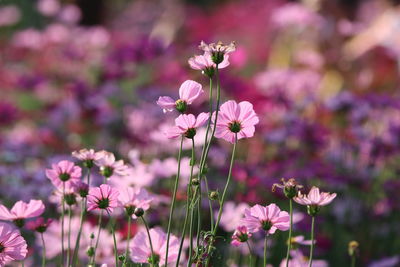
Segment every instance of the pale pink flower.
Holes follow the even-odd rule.
[[[131,214],[132,218],[136,219],[137,217],[133,212],[137,209],[141,209],[144,211],[148,210],[150,208],[150,204],[153,200],[153,197],[150,196],[146,189],[142,188],[135,188],[130,187],[120,190],[119,201],[121,206],[122,206],[126,209],[127,213]]]
[[[82,172],[81,168],[78,166],[74,165],[74,163],[66,160],[62,160],[64,161],[61,161],[56,164],[52,164],[52,169],[46,169],[46,175],[57,188],[61,188],[63,184],[63,183],[67,186],[74,184],[80,180]]]
[[[268,234],[274,234],[276,230],[285,231],[289,229],[290,225],[290,218],[289,214],[285,211],[281,211],[279,207],[275,204],[271,204],[265,207],[257,204],[249,209],[245,209],[245,218],[243,218],[241,223],[247,227],[250,232],[256,232],[260,230],[264,230]]]
[[[131,250],[131,258],[133,262],[140,263],[148,263],[149,257],[151,257],[151,250],[148,236],[146,232],[143,230],[136,234],[132,241]],[[167,235],[159,228],[150,229],[150,234],[152,242],[153,247],[154,255],[153,259],[158,259],[159,267],[165,265],[166,243],[167,239]],[[168,262],[171,263],[176,262],[179,250],[179,242],[178,238],[171,234],[170,238],[169,247]],[[157,264],[156,262],[153,264]]]
[[[245,226],[239,226],[234,232],[232,236],[232,239],[231,244],[234,246],[238,246],[247,241],[252,235],[252,233],[248,231],[247,227]]]
[[[186,80],[179,88],[179,99],[175,101],[170,97],[166,96],[160,96],[156,104],[163,108],[164,112],[171,111],[175,109],[182,113],[186,111],[187,105],[193,104],[193,101],[197,99],[200,95],[204,93],[202,89],[202,85],[194,81],[190,80]]]
[[[196,55],[192,57],[188,60],[188,62],[191,68],[196,70],[200,70],[205,74],[211,77],[213,76],[217,65],[212,61],[212,58],[210,53],[206,52],[202,55]],[[223,61],[219,64],[218,65],[218,69],[222,69],[227,67],[230,63],[229,62],[229,55],[225,55]]]
[[[106,184],[103,184],[98,187],[89,189],[89,193],[87,197],[88,211],[93,210],[99,210],[103,209],[107,210],[108,214],[112,212],[114,208],[118,207],[118,200],[119,194],[118,190],[117,190]]]
[[[63,7],[58,16],[61,21],[70,24],[74,24],[78,22],[81,18],[81,12],[79,8],[75,5],[72,4],[68,4]]]
[[[293,200],[299,204],[303,205],[312,206],[323,206],[327,205],[332,202],[335,197],[336,197],[336,193],[320,192],[319,188],[314,186],[313,186],[309,192],[308,195],[304,195],[300,192],[299,191],[298,196],[293,198]]]
[[[291,244],[304,245],[311,245],[312,243],[312,241],[310,240],[306,240],[304,236],[301,235],[299,236],[292,237],[291,242]],[[315,244],[315,241],[314,242]]]
[[[241,203],[237,204],[232,201],[227,201],[224,206],[220,222],[220,225],[225,231],[230,232],[234,231],[240,224],[241,221],[245,210],[249,208],[249,205],[246,203]],[[216,212],[215,214],[215,218],[217,218],[218,214]]]
[[[246,101],[241,102],[238,104],[234,101],[230,100],[221,105],[216,126],[216,130],[215,137],[224,139],[229,142],[234,143],[235,141],[235,136],[237,133],[237,139],[248,138],[253,136],[255,131],[255,125],[258,124],[259,120],[258,116],[254,111],[252,104]]]
[[[200,127],[206,123],[209,118],[209,114],[207,113],[200,113],[197,117],[197,118],[192,114],[182,114],[175,119],[175,126],[170,129],[166,134],[169,139],[177,138],[178,137],[183,135],[188,138],[193,138],[196,134],[196,129]]]
[[[72,152],[72,156],[84,162],[84,164],[87,168],[91,168],[96,160],[99,160],[104,154],[104,152],[96,152],[92,149],[87,149],[85,148],[78,151],[74,151]]]
[[[45,220],[43,217],[39,217],[34,220],[30,221],[26,224],[26,228],[32,230],[32,231],[36,231],[40,233],[44,233],[47,229],[48,227],[53,221],[54,220],[50,219]]]
[[[293,250],[290,252],[291,258],[289,261],[289,266],[292,267],[308,267],[309,265],[309,259],[299,250]],[[328,267],[328,263],[326,261],[322,260],[316,260],[314,259],[312,263],[312,267]],[[286,267],[286,259],[283,259],[280,265],[278,266],[282,267]]]
[[[235,42],[231,42],[229,45],[225,45],[220,41],[217,43],[213,43],[207,44],[203,41],[201,41],[201,43],[199,46],[200,49],[207,53],[209,53],[212,55],[216,53],[221,53],[225,55],[229,55],[228,54],[233,52],[236,50],[236,46]]]
[[[0,220],[5,220],[9,221],[22,220],[39,216],[44,212],[45,208],[44,204],[43,204],[42,200],[30,200],[29,203],[23,202],[24,201],[19,201],[15,203],[11,210],[8,210],[4,205],[0,205]]]
[[[59,11],[61,6],[58,0],[39,0],[37,3],[37,8],[40,13],[45,16],[52,16],[56,15],[58,11]]]
[[[4,6],[1,8],[0,9],[0,27],[5,26],[13,25],[19,21],[21,17],[21,13],[19,9],[16,6],[12,5],[7,5],[9,6]]]
[[[26,257],[27,253],[27,244],[24,238],[20,234],[18,230],[14,230],[11,226],[5,223],[0,223],[0,266],[4,266],[8,263],[12,261],[18,260],[22,260]]]
[[[101,174],[106,177],[108,178],[115,174],[116,175],[120,176],[124,176],[128,174],[128,169],[130,168],[126,165],[125,165],[123,160],[120,160],[116,161],[114,154],[110,152],[106,151],[102,150],[104,151],[96,152],[98,153],[98,157],[94,162],[96,165],[100,167]]]

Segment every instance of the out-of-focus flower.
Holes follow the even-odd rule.
[[[245,209],[245,218],[243,218],[241,223],[247,227],[250,232],[256,232],[262,230],[269,234],[274,234],[276,230],[285,231],[289,229],[290,225],[290,218],[289,214],[285,211],[281,211],[277,205],[273,203],[265,207],[257,204],[249,209]]]
[[[59,12],[60,8],[60,4],[58,0],[39,0],[37,4],[37,8],[40,13],[45,16],[53,16],[57,14]]]
[[[290,242],[292,246],[292,247],[298,245],[311,245],[312,243],[312,241],[310,240],[305,240],[305,237],[301,235],[300,236],[296,236],[291,238]],[[289,243],[289,240],[288,241]]]
[[[114,208],[118,207],[118,198],[119,194],[118,190],[117,190],[106,184],[103,184],[98,187],[89,189],[89,193],[87,197],[88,202],[88,211],[93,210],[100,210],[105,209],[108,213],[112,212]]]
[[[308,206],[308,212],[311,216],[315,216],[319,211],[319,207],[327,205],[331,203],[336,196],[336,193],[334,193],[320,192],[319,188],[314,186],[313,186],[308,194],[309,195],[304,195],[300,192],[298,192],[298,196],[293,198],[293,200],[299,204]]]
[[[224,206],[220,222],[221,227],[225,230],[225,231],[230,232],[234,231],[239,225],[240,227],[240,222],[243,216],[245,210],[249,208],[249,205],[246,203],[240,203],[236,205],[233,201],[227,201]],[[215,215],[217,216],[217,212]]]
[[[232,236],[232,239],[231,244],[235,246],[238,246],[247,241],[252,235],[252,233],[248,231],[247,227],[245,226],[239,226],[235,231]]]
[[[173,111],[174,108],[183,114],[186,110],[188,105],[192,104],[193,101],[197,99],[200,95],[204,93],[204,90],[202,90],[202,85],[199,83],[191,80],[187,80],[179,87],[179,99],[175,102],[171,97],[165,96],[161,96],[157,101],[157,105],[163,108],[164,112]]]
[[[296,3],[289,3],[275,10],[271,17],[271,22],[279,28],[294,27],[298,27],[302,28],[307,27],[313,27],[320,28],[323,24],[323,20],[321,16],[309,9],[304,5]]]
[[[398,256],[388,257],[386,257],[382,259],[375,261],[368,265],[368,267],[397,267],[400,262],[400,256],[396,255]]]
[[[64,161],[61,161],[56,164],[52,164],[52,169],[46,169],[46,175],[57,188],[61,188],[65,183],[65,186],[69,186],[73,185],[80,180],[82,172],[81,168],[78,166],[74,165],[74,163],[66,160],[62,160]]]
[[[81,12],[79,8],[75,5],[71,4],[68,4],[63,7],[58,16],[61,21],[70,24],[74,24],[78,22],[81,18]]]
[[[48,219],[46,220],[42,217],[40,217],[32,221],[30,221],[26,224],[26,228],[31,229],[29,230],[40,232],[38,233],[43,233],[47,230],[48,226],[52,223],[53,220],[52,219]]]
[[[20,234],[18,230],[14,230],[11,226],[5,223],[0,223],[0,266],[4,266],[8,263],[12,261],[18,260],[22,260],[26,257],[27,253],[27,244],[24,238]]]
[[[224,61],[225,57],[236,50],[236,47],[235,42],[232,42],[228,45],[223,44],[220,40],[218,43],[214,43],[206,44],[203,40],[199,46],[199,48],[202,50],[206,53],[210,53],[212,61],[216,64],[220,64]]]
[[[259,123],[259,119],[254,111],[253,106],[250,102],[244,101],[238,104],[234,101],[230,100],[221,105],[218,117],[215,136],[218,138],[222,138],[229,142],[234,143],[235,141],[235,136],[237,133],[237,139],[248,138],[253,137],[255,130],[255,125]]]
[[[188,62],[191,68],[196,70],[200,70],[205,74],[211,78],[214,75],[216,66],[217,66],[212,60],[212,57],[210,53],[206,52],[202,55],[196,55],[192,57],[188,60]],[[218,69],[222,69],[227,67],[230,63],[229,62],[229,55],[225,55],[223,60],[219,65],[218,63]]]
[[[183,135],[188,138],[193,139],[196,134],[196,129],[200,127],[205,124],[209,117],[209,113],[200,113],[197,117],[197,118],[192,114],[182,114],[178,117],[175,120],[175,126],[170,129],[166,134],[169,139],[177,138],[178,137],[182,135]]]
[[[294,267],[307,267],[309,264],[309,259],[299,250],[293,250],[290,252],[291,258],[289,261],[289,265],[287,266]],[[319,267],[328,267],[328,263],[326,261],[322,260],[317,260],[313,259],[312,266]],[[286,267],[286,259],[284,259],[279,266],[282,267]]]
[[[0,219],[2,220],[13,221],[18,227],[22,227],[24,224],[24,219],[32,218],[39,216],[44,212],[45,208],[44,204],[43,204],[42,200],[30,200],[29,203],[23,202],[24,201],[19,201],[15,203],[11,210],[8,210],[4,205],[0,205]]]
[[[8,5],[10,6],[4,6],[1,8],[0,9],[0,27],[5,26],[7,26],[15,24],[19,21],[21,16],[20,11],[17,7],[13,5]]]
[[[110,152],[105,151],[96,152],[99,154],[98,157],[94,162],[96,165],[100,167],[100,171],[102,175],[108,178],[115,174],[119,176],[124,176],[128,174],[128,169],[130,168],[126,165],[125,165],[123,160],[120,160],[116,161],[114,154]]]
[[[85,167],[89,168],[93,167],[94,161],[98,160],[105,154],[102,152],[96,152],[92,149],[86,149],[86,148],[78,151],[74,151],[72,152],[72,156],[84,162]]]
[[[133,262],[140,263],[151,263],[162,266],[165,265],[166,246],[167,236],[160,228],[154,228],[149,230],[153,248],[154,255],[152,255],[151,249],[148,236],[145,231],[141,231],[135,235],[132,242],[131,249],[131,258]],[[176,261],[178,256],[179,248],[179,242],[178,238],[171,234],[170,238],[169,247],[168,262],[172,263]]]
[[[136,209],[141,209],[144,211],[148,210],[150,208],[150,204],[153,200],[153,199],[144,188],[134,188],[130,187],[125,189],[120,190],[119,201],[121,206],[123,206],[128,216],[133,216],[131,217],[135,219],[138,217],[134,214]]]

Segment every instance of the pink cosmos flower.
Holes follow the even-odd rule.
[[[319,188],[314,186],[313,186],[309,192],[308,195],[304,195],[300,192],[298,192],[298,196],[293,198],[293,200],[299,204],[303,205],[312,206],[323,206],[327,205],[332,202],[335,197],[336,197],[336,193],[320,192]]]
[[[99,160],[103,155],[103,153],[101,152],[96,152],[92,149],[87,149],[85,148],[78,151],[74,151],[72,152],[72,156],[82,161],[87,168],[89,168],[93,167],[93,164],[95,160]]]
[[[175,102],[171,97],[165,96],[160,96],[156,104],[163,108],[164,112],[171,111],[175,108],[182,113],[186,111],[187,105],[192,104],[194,100],[195,100],[204,92],[202,89],[202,85],[196,82],[191,80],[187,80],[180,86],[179,91],[179,99]]]
[[[88,205],[88,211],[92,210],[103,209],[107,210],[108,213],[111,213],[118,205],[118,198],[119,194],[118,190],[117,190],[106,184],[103,184],[98,187],[89,189],[89,193],[87,197]]]
[[[5,223],[0,223],[0,266],[4,266],[8,263],[15,260],[22,260],[26,257],[27,253],[27,244],[24,238],[20,234],[18,230],[14,230],[11,226]]]
[[[242,224],[246,226],[250,232],[256,232],[260,230],[265,230],[267,234],[274,234],[276,230],[285,231],[289,229],[290,225],[290,217],[288,213],[284,211],[281,211],[279,207],[275,204],[271,204],[265,207],[257,204],[249,209],[245,209],[245,217],[242,221]]]
[[[137,217],[134,213],[136,208],[137,209],[141,209],[144,211],[148,210],[150,208],[150,204],[153,200],[153,199],[144,188],[135,188],[129,187],[125,189],[120,191],[119,199],[120,205],[124,207],[126,211],[129,215],[132,215],[132,218],[136,219]]]
[[[45,232],[47,228],[53,221],[52,219],[48,219],[46,220],[42,217],[40,217],[32,221],[29,221],[26,225],[27,228],[33,231],[37,231],[37,232],[41,233]]]
[[[308,267],[309,265],[309,259],[299,250],[293,250],[289,253],[291,254],[291,258],[289,261],[289,265],[287,266],[294,267]],[[322,260],[313,260],[312,265],[314,267],[327,267],[328,265],[328,263],[326,261]],[[284,259],[279,266],[282,267],[286,267],[286,259]]]
[[[211,77],[213,76],[217,65],[213,62],[212,58],[210,53],[206,52],[202,55],[196,55],[192,57],[188,60],[188,62],[191,68],[196,70],[200,70],[205,74]],[[218,69],[222,69],[225,68],[230,65],[229,60],[229,55],[225,55],[223,61],[219,64],[218,65]]]
[[[81,168],[78,166],[74,165],[74,163],[66,160],[62,160],[64,161],[61,161],[56,164],[52,164],[52,169],[46,169],[46,175],[57,188],[61,188],[64,182],[65,184],[66,185],[70,185],[80,181],[81,176],[82,172]]]
[[[228,55],[228,54],[233,52],[236,50],[236,46],[235,42],[231,42],[229,45],[225,45],[220,41],[217,43],[213,43],[207,44],[203,41],[201,41],[201,43],[199,46],[200,49],[207,53],[213,54],[214,53],[223,53],[224,55]]]
[[[150,230],[150,234],[152,242],[154,253],[153,257],[151,257],[151,250],[148,236],[145,231],[141,231],[135,235],[132,242],[130,255],[133,262],[140,263],[149,263],[149,260],[153,259],[153,264],[159,264],[159,266],[163,266],[165,263],[166,246],[167,236],[160,228],[154,228]],[[168,262],[171,263],[176,262],[179,250],[179,242],[178,238],[171,234],[170,238],[169,247]]]
[[[234,101],[230,100],[221,105],[218,117],[215,136],[218,138],[222,138],[229,142],[234,143],[235,141],[235,136],[237,133],[237,139],[248,138],[253,136],[255,131],[255,125],[259,123],[259,119],[254,110],[252,104],[246,101],[241,102],[238,104]]]
[[[100,167],[100,171],[102,175],[108,178],[115,174],[119,176],[124,176],[128,174],[128,169],[130,168],[126,165],[125,165],[123,160],[120,160],[116,161],[114,154],[110,152],[106,151],[102,151],[98,152],[99,154],[98,158],[94,161],[95,164]]]
[[[43,204],[42,200],[30,200],[29,203],[23,202],[24,201],[19,201],[15,203],[11,210],[8,210],[5,206],[1,205],[0,206],[0,220],[14,221],[15,222],[21,223],[21,225],[17,225],[21,227],[23,226],[23,220],[29,218],[31,218],[39,216],[44,212],[45,208],[44,204]]]
[[[252,235],[252,233],[248,231],[247,227],[245,226],[239,226],[234,232],[232,236],[232,239],[231,244],[234,246],[238,246],[247,241]]]
[[[206,123],[209,117],[209,113],[200,113],[197,117],[197,118],[192,114],[182,114],[178,117],[175,120],[175,126],[170,129],[166,134],[169,139],[177,138],[178,137],[182,135],[183,135],[188,138],[193,138],[196,134],[196,130],[199,126],[200,127]]]

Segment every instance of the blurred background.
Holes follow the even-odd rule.
[[[287,203],[280,192],[272,193],[270,187],[282,177],[295,178],[307,187],[318,184],[324,191],[337,192],[339,197],[318,216],[316,255],[333,266],[348,265],[347,243],[356,239],[360,244],[360,266],[387,267],[400,265],[400,179],[400,106],[399,83],[400,35],[400,1],[370,0],[311,0],[295,1],[273,0],[162,0],[114,1],[96,0],[0,0],[0,201],[9,205],[20,199],[40,198],[46,199],[53,189],[43,170],[56,160],[69,157],[71,151],[86,147],[111,150],[135,166],[138,177],[132,184],[148,187],[153,193],[169,196],[170,178],[176,165],[170,162],[176,156],[177,144],[166,139],[162,132],[173,123],[174,114],[164,114],[155,102],[160,95],[176,96],[180,84],[187,79],[197,80],[208,91],[208,79],[199,72],[189,68],[188,58],[201,52],[198,48],[199,42],[236,41],[238,50],[230,57],[231,65],[220,73],[224,99],[247,100],[253,103],[260,118],[255,137],[239,143],[239,158],[234,170],[234,182],[230,194],[232,212],[236,212],[235,205],[244,202],[248,204],[278,202],[282,208],[287,208]],[[210,163],[212,188],[221,188],[226,176],[231,146],[219,139],[212,150]],[[271,252],[271,262],[277,266],[285,254],[285,234],[282,234]],[[297,226],[296,233],[309,233],[309,220],[306,216]],[[151,223],[157,224],[169,210],[161,204]],[[195,113],[206,110],[207,102],[205,97],[190,110]],[[237,250],[220,256],[238,265]],[[160,172],[165,166],[170,166],[171,173]],[[225,226],[225,235],[229,238],[230,228]],[[302,206],[295,209],[304,212]]]

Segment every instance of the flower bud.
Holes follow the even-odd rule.
[[[195,178],[193,178],[191,184],[195,186],[198,186],[200,183],[199,179]]]
[[[123,255],[119,255],[118,257],[119,261],[124,262],[126,258],[125,259],[125,255],[121,254]]]
[[[141,208],[136,208],[134,212],[135,216],[140,217],[142,217],[144,214],[144,210]]]
[[[219,195],[218,191],[211,191],[209,194],[209,199],[212,200],[218,200],[219,196]]]
[[[94,255],[94,247],[90,246],[86,252],[86,253],[88,256],[89,257],[95,256]]]
[[[350,257],[354,257],[356,256],[358,252],[359,244],[357,241],[351,241],[350,243],[349,241],[348,248],[348,252]]]

